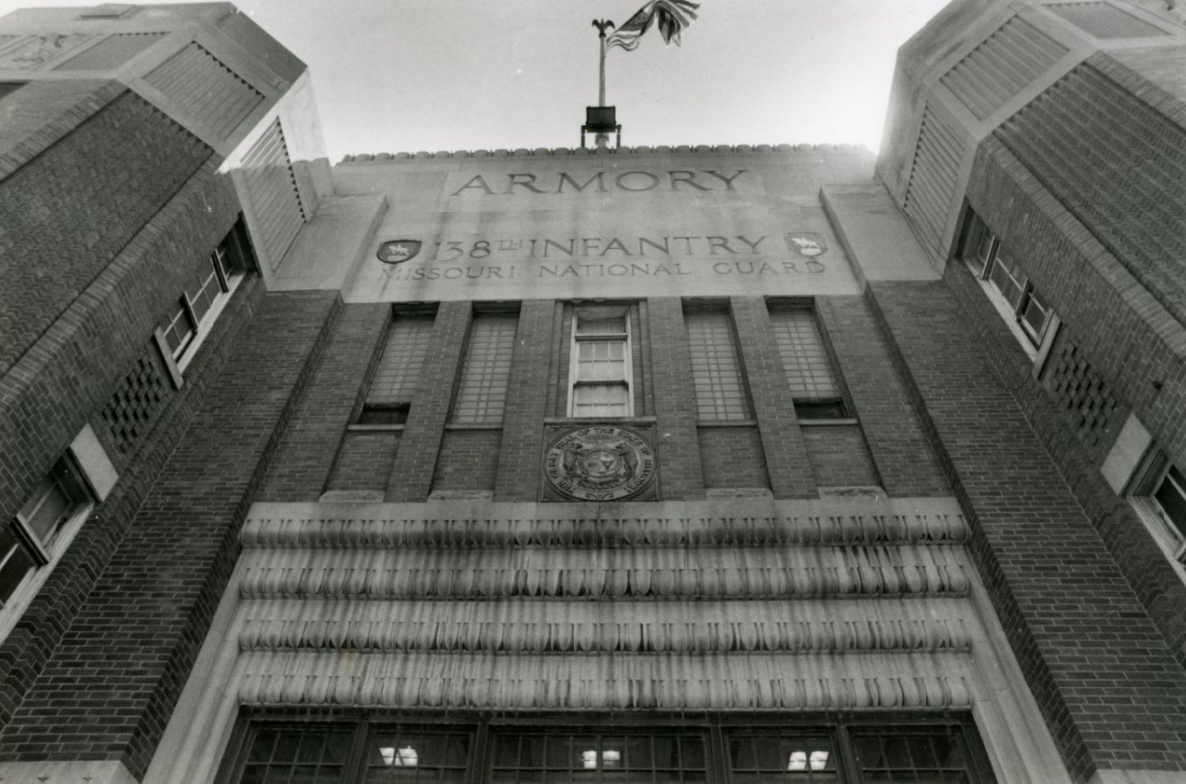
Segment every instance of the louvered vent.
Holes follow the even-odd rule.
[[[119,67],[164,37],[166,33],[136,33],[132,34],[118,34],[109,36],[77,56],[56,67],[55,70],[113,70]]]
[[[928,102],[925,108],[905,199],[904,211],[914,224],[928,248],[940,258],[945,256],[942,241],[947,217],[951,212],[963,152],[958,131],[948,122],[940,119]]]
[[[186,115],[208,126],[223,138],[228,138],[263,100],[263,95],[198,44],[193,42],[147,75],[146,82],[173,100]]]
[[[1014,17],[1008,21],[945,74],[940,81],[980,120],[986,119],[1047,70],[1069,50],[1024,20]]]
[[[246,155],[242,163],[249,199],[255,210],[260,237],[274,267],[283,257],[306,218],[297,188],[295,177],[279,119],[277,119],[265,134]]]
[[[1106,2],[1095,1],[1046,5],[1049,10],[1096,38],[1103,39],[1138,38],[1165,35],[1164,31]]]

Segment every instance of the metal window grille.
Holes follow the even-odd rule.
[[[728,312],[712,310],[685,313],[685,323],[689,342],[694,389],[699,419],[705,421],[733,421],[751,419],[752,415],[730,318]]]
[[[503,313],[479,313],[474,318],[454,403],[453,422],[468,424],[501,424],[505,408],[518,318],[517,313]]]
[[[421,371],[427,357],[434,319],[432,315],[398,316],[390,330],[383,354],[373,376],[366,400],[366,406],[405,407],[410,405],[419,382]]]
[[[805,309],[779,309],[770,313],[773,333],[793,399],[834,399],[841,397],[841,390],[813,313]]]
[[[232,752],[235,756],[227,780],[233,784],[341,783],[463,784],[469,782],[488,784],[722,784],[870,784],[888,782],[991,784],[994,777],[971,728],[963,723],[887,725],[882,726],[842,723],[799,727],[723,724],[719,733],[706,725],[684,723],[679,727],[607,725],[593,718],[592,726],[568,726],[556,721],[525,727],[463,721],[417,724],[372,723],[287,725],[262,722],[250,724]]]
[[[351,732],[346,728],[333,730],[319,727],[264,729],[254,734],[239,780],[244,783],[267,784],[295,781],[311,784],[336,783],[341,780],[350,750]]]

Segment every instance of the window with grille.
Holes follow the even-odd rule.
[[[730,314],[725,309],[695,310],[685,311],[685,322],[690,352],[692,377],[699,421],[745,421],[753,418]]]
[[[353,784],[387,782],[414,784],[582,784],[770,784],[881,784],[885,782],[989,784],[994,780],[982,748],[969,723],[912,721],[892,726],[856,722],[768,726],[711,720],[685,720],[676,726],[634,724],[619,717],[587,726],[576,726],[574,716],[517,727],[512,720],[410,724],[375,720],[339,724],[251,722],[232,745],[222,779],[223,784]]]
[[[1053,320],[1053,310],[1042,295],[1036,290],[1018,261],[1003,248],[999,239],[977,215],[971,213],[961,248],[961,257],[982,282],[995,305],[1020,332],[1024,337],[1027,345],[1034,348],[1041,346]]]
[[[358,423],[400,425],[405,423],[420,379],[422,369],[428,355],[435,315],[428,313],[397,314],[388,334],[385,347],[373,375]]]
[[[797,416],[801,419],[840,419],[848,415],[838,374],[835,369],[814,312],[806,307],[787,307],[777,306],[770,309],[770,318],[774,340],[780,356]]]
[[[514,312],[475,313],[471,327],[468,343],[462,365],[452,413],[452,422],[456,424],[500,424],[504,414],[518,319],[518,314]]]
[[[632,339],[628,306],[623,306],[577,307],[573,314],[569,378],[569,417],[621,417],[633,415],[633,378]]]

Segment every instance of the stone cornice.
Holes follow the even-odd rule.
[[[357,163],[459,158],[561,157],[571,156],[668,154],[775,153],[810,151],[873,154],[862,145],[850,144],[774,144],[743,145],[670,145],[623,147],[613,150],[598,150],[591,148],[528,148],[484,150],[429,151],[346,155],[340,163]]]

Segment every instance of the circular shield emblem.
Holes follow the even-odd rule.
[[[548,483],[563,496],[579,500],[622,500],[635,496],[651,484],[655,476],[655,455],[652,447],[641,435],[629,429],[605,425],[580,427],[565,433],[550,446],[545,454],[544,470]]]

